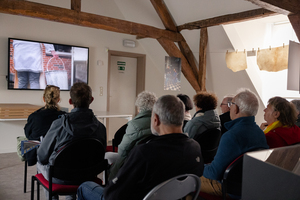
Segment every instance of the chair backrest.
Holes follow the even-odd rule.
[[[68,181],[83,182],[81,181],[92,180],[107,167],[107,160],[104,160],[105,148],[99,140],[92,138],[85,138],[83,139],[79,139],[72,141],[64,146],[57,154],[55,158],[52,166],[50,166],[50,176],[54,177]]]
[[[186,196],[191,193],[194,193],[194,200],[197,199],[198,195],[200,191],[201,182],[199,177],[193,174],[183,174],[185,175],[180,175],[172,178],[160,184],[155,187],[145,196],[143,200],[169,200],[180,199]]]
[[[223,191],[223,195],[227,193],[232,194],[237,196],[241,196],[242,183],[242,179],[243,161],[243,155],[241,155],[230,164],[225,171],[223,176],[222,185]]]
[[[194,139],[195,140],[200,144],[202,154],[204,162],[205,163],[209,163],[213,160],[218,148],[221,136],[221,130],[217,128],[213,128],[215,129],[209,129],[200,134],[195,136]]]
[[[126,124],[125,124],[117,130],[115,134],[113,139],[112,140],[113,151],[115,151],[115,148],[118,147],[118,146],[121,142],[125,133],[126,133],[126,129],[128,125]]]
[[[223,176],[222,182],[222,186],[223,200],[225,196],[225,200],[226,198],[226,193],[228,193],[237,196],[241,196],[242,190],[242,184],[243,164],[243,160],[244,154],[242,154],[233,161],[226,169]],[[253,149],[248,151],[248,152],[262,150],[265,148],[255,148]]]

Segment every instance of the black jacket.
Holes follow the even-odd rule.
[[[202,175],[204,167],[199,144],[185,135],[180,133],[158,136],[144,144],[137,145],[130,153],[128,158],[114,179],[105,187],[104,194],[105,200],[122,199],[140,200],[153,188],[160,183],[177,175],[189,173],[198,175],[199,177]]]
[[[42,135],[44,138],[53,121],[57,119],[62,115],[66,113],[63,111],[58,111],[55,109],[46,109],[43,107],[29,115],[28,120],[27,118],[27,123],[24,128],[25,136],[26,134],[27,139],[32,140],[39,140]],[[30,151],[24,155],[25,159],[28,161],[28,165],[31,166],[35,165],[37,161],[37,153],[36,149]]]
[[[46,109],[43,107],[29,115],[28,120],[27,118],[27,123],[24,128],[25,134],[28,140],[40,140],[40,136],[45,136],[51,125],[53,121],[59,118],[59,116],[65,113],[64,111],[58,111],[55,109]]]
[[[231,121],[230,115],[230,111],[229,111],[225,113],[224,113],[219,116],[220,117],[221,125],[221,131],[222,135],[228,130],[225,128],[224,123]]]

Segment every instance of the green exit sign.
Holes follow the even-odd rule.
[[[125,71],[126,62],[122,61],[117,61],[118,70],[121,71]]]

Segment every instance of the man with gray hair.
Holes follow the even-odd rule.
[[[138,145],[132,149],[126,161],[113,180],[104,188],[93,182],[86,182],[81,185],[78,190],[78,200],[88,200],[103,199],[107,200],[118,199],[125,199],[138,200],[143,199],[150,190],[164,181],[181,174],[194,174],[200,177],[204,168],[199,144],[195,141],[182,133],[182,125],[184,117],[184,106],[180,99],[172,95],[166,95],[159,98],[154,105],[151,118],[151,132],[157,136],[145,143]]]
[[[259,105],[258,99],[256,95],[248,89],[241,89],[238,93],[232,100],[229,104],[230,110],[230,116],[232,121],[225,123],[225,126],[228,130],[221,138],[219,146],[216,154],[212,163],[205,166],[204,170],[203,177],[201,177],[201,191],[215,195],[221,196],[222,194],[221,184],[219,182],[222,178],[225,171],[229,164],[241,155],[249,151],[254,150],[259,148],[263,148],[267,149],[268,147],[263,131],[260,128],[255,122],[255,116],[257,113]]]
[[[228,105],[232,100],[234,97],[234,95],[226,95],[223,99],[220,105],[221,110],[222,114],[220,115],[219,116],[221,124],[221,133],[224,134],[227,130],[224,125],[226,122],[231,121],[230,114],[230,107],[229,109]]]

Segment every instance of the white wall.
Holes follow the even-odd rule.
[[[7,82],[5,77],[7,74],[8,58],[7,60],[8,37],[22,38],[25,39],[66,44],[89,47],[90,51],[89,59],[89,84],[93,91],[93,95],[95,99],[91,106],[92,110],[102,111],[106,111],[107,99],[107,86],[108,56],[106,49],[136,53],[146,54],[146,90],[154,92],[159,96],[166,94],[174,94],[183,93],[188,95],[192,98],[195,92],[183,75],[181,76],[182,80],[182,88],[180,92],[170,91],[164,91],[163,86],[164,82],[163,78],[165,57],[166,53],[156,40],[152,39],[144,39],[137,41],[137,48],[127,48],[122,46],[122,39],[129,39],[135,40],[135,36],[128,35],[60,23],[25,17],[4,14],[0,14],[0,103],[26,103],[42,105],[42,91],[17,91],[7,90]],[[229,93],[235,93],[237,88],[246,87],[255,91],[253,86],[246,72],[242,72],[234,73],[226,67],[225,58],[225,51],[233,49],[221,25],[217,27],[208,28],[209,38],[207,60],[207,90],[215,92],[221,102],[223,96]],[[20,122],[0,122],[0,153],[16,151],[16,136],[24,135],[23,130],[26,121]],[[122,14],[113,1],[105,1],[107,5],[99,7],[99,11],[101,15],[107,16],[113,11],[115,17],[122,19]],[[185,32],[184,34],[195,55],[198,60],[199,30],[194,32]],[[61,106],[71,108],[68,104],[69,93],[65,91],[61,91]],[[93,0],[91,4],[84,4],[82,7],[84,12],[91,12],[98,14],[96,10],[92,8],[97,1]],[[104,88],[103,96],[99,95],[101,86]],[[102,61],[103,65],[97,65],[98,60]],[[110,13],[103,7],[109,6]],[[63,2],[56,0],[55,5]],[[68,5],[60,5],[64,8]],[[262,112],[257,115],[262,116]],[[41,2],[46,0],[38,0]]]
[[[254,93],[258,94],[251,81],[246,71],[234,72],[226,67],[225,56],[227,50],[234,51],[232,45],[229,40],[222,26],[217,26],[215,27],[208,28],[208,50],[209,52],[207,60],[207,89],[216,93],[218,97],[220,104],[224,96],[228,94],[236,94],[237,90],[241,88],[247,88],[254,92]],[[263,111],[264,107],[262,102],[259,98],[260,103],[260,107],[256,116],[256,121],[259,126],[264,120],[263,119],[264,112]],[[218,109],[220,114],[220,109]]]
[[[106,111],[107,101],[107,89],[108,55],[105,49],[135,53],[146,54],[146,90],[154,92],[159,96],[165,94],[163,87],[164,58],[165,53],[160,54],[159,65],[153,63],[153,58],[150,57],[138,41],[136,48],[127,48],[122,46],[123,39],[130,39],[135,40],[135,36],[128,35],[70,25],[31,18],[4,14],[0,14],[0,24],[1,28],[0,35],[0,103],[26,103],[38,105],[43,105],[42,97],[43,91],[29,91],[7,90],[7,83],[6,79],[8,63],[8,38],[11,37],[24,39],[58,43],[89,47],[89,84],[93,91],[93,95],[95,99],[91,106],[92,110],[102,111]],[[19,121],[17,122],[0,122],[0,153],[11,152],[16,151],[16,136],[24,135],[23,128],[27,121]],[[68,104],[69,94],[67,91],[61,91],[61,106],[70,108],[72,107]],[[187,81],[183,77],[182,84],[182,88],[186,91],[188,95],[193,95],[194,91]],[[145,42],[155,43],[159,47],[158,41],[151,39],[145,39]],[[100,86],[104,88],[103,96],[100,96]],[[102,61],[103,65],[97,65],[98,60]],[[176,95],[178,92],[165,92]],[[113,12],[119,12],[116,6]]]

